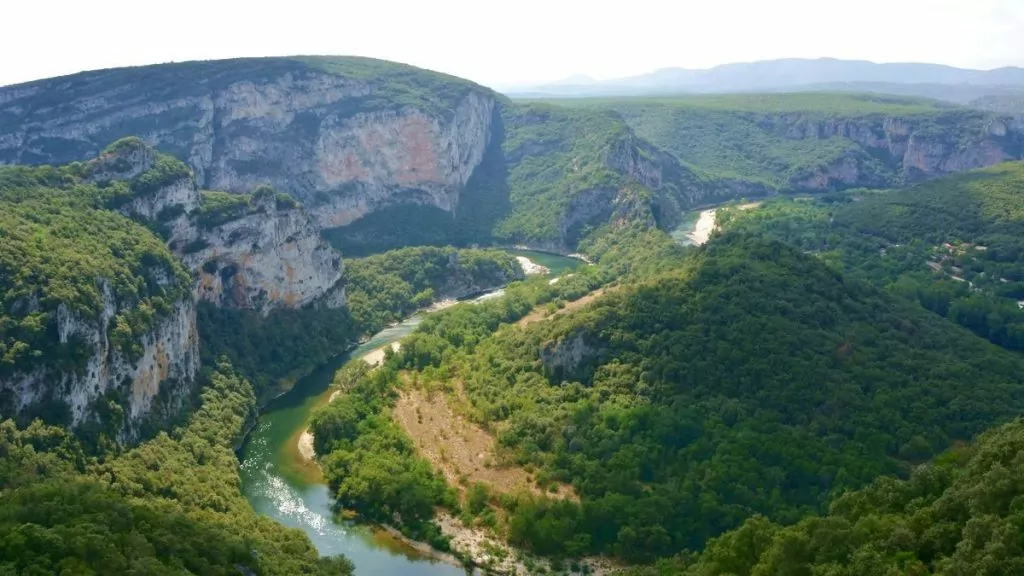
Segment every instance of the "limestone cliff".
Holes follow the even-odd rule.
[[[12,414],[20,414],[43,405],[62,405],[68,408],[69,425],[77,426],[104,413],[112,420],[101,424],[117,430],[120,440],[131,441],[138,437],[140,428],[158,407],[161,416],[174,415],[189,398],[198,370],[199,358],[195,308],[190,298],[174,304],[169,314],[159,320],[154,327],[139,338],[136,350],[130,352],[114,345],[109,335],[113,323],[119,314],[131,309],[133,305],[118,300],[107,282],[101,283],[104,305],[97,318],[87,318],[68,310],[67,304],[61,304],[55,315],[57,339],[62,344],[76,343],[87,350],[87,361],[81,370],[67,371],[48,364],[29,372],[18,372],[0,381],[0,389],[8,396],[10,404],[4,409]],[[110,408],[101,405],[111,400],[122,407],[110,415]]]
[[[673,227],[684,210],[739,197],[860,187],[894,187],[1024,156],[1024,120],[989,112],[879,95],[790,94],[610,100],[548,104],[513,102],[471,82],[399,64],[359,58],[297,57],[196,62],[98,71],[0,88],[0,163],[58,163],[91,158],[108,142],[132,134],[189,165],[198,188],[244,194],[266,184],[299,200],[312,222],[348,254],[363,255],[406,245],[501,242],[570,251],[588,230],[623,217],[636,217],[665,228]],[[149,220],[165,218],[177,238],[189,236],[188,222],[167,211],[167,202],[188,214],[203,212],[193,191],[183,187],[162,197],[142,196],[126,209]],[[257,308],[295,289],[268,289],[265,296],[210,277],[211,298]],[[250,223],[229,232],[266,243],[278,232],[259,228]],[[275,230],[305,226],[300,219],[276,214]],[[324,282],[307,273],[304,283],[321,287]],[[309,302],[300,288],[292,302]],[[210,237],[222,250],[227,239]],[[272,272],[258,281],[274,282]]]
[[[168,421],[192,396],[199,363],[196,311],[190,292],[191,276],[160,239],[144,227],[104,207],[106,202],[122,205],[127,210],[162,211],[159,201],[145,193],[146,176],[159,159],[138,147],[120,157],[115,151],[92,163],[59,168],[0,169],[0,229],[4,240],[0,244],[0,417],[16,416],[26,420],[38,417],[123,441],[136,440],[148,425]],[[168,188],[168,196],[180,196],[181,186]],[[126,184],[120,177],[132,178],[132,185]]]
[[[163,229],[169,246],[197,277],[194,297],[230,307],[256,310],[264,314],[275,308],[294,308],[314,304],[335,308],[344,305],[344,288],[341,282],[342,267],[340,254],[322,240],[313,218],[293,199],[264,186],[251,195],[230,195],[212,192],[200,193],[191,174],[178,162],[157,152],[136,138],[128,138],[118,143],[92,163],[92,179],[98,181],[127,180],[132,182],[134,194],[120,203],[119,210],[129,216],[155,224]],[[139,182],[151,183],[139,190]]]
[[[744,196],[758,196],[771,192],[764,184],[736,178],[706,178],[662,149],[640,137],[621,119],[612,114],[581,109],[532,104],[503,109],[508,133],[504,151],[511,191],[512,213],[498,226],[498,234],[513,243],[562,252],[572,251],[587,232],[606,223],[625,219],[638,220],[652,226],[672,228],[685,210],[694,206]]]
[[[296,308],[315,303],[330,308],[344,306],[344,287],[341,282],[342,270],[341,256],[322,239],[313,220],[300,206],[282,203],[274,194],[257,194],[251,197],[241,214],[227,222],[207,228],[200,224],[189,229],[189,235],[174,241],[183,261],[199,275],[195,297],[224,306],[257,310],[265,315],[275,308]]]
[[[490,139],[495,98],[492,92],[469,82],[393,63],[357,58],[265,58],[175,64],[91,72],[0,89],[0,163],[64,163],[94,157],[106,143],[132,135],[188,163],[200,188],[243,193],[265,183],[300,200],[321,227],[343,226],[372,211],[395,204],[427,204],[451,212],[458,205],[459,193],[482,158]]]
[[[846,118],[817,118],[804,114],[767,115],[759,122],[763,128],[787,139],[817,140],[844,139],[856,144],[827,163],[802,169],[792,176],[789,181],[792,189],[816,191],[859,186],[871,187],[910,184],[954,173],[988,166],[1021,158],[1024,153],[1024,121],[977,112],[957,110],[934,115],[874,116]]]
[[[1024,153],[1024,122],[1012,116],[938,103],[934,101],[870,94],[737,94],[650,99],[620,99],[603,105],[616,113],[638,136],[664,150],[686,166],[716,180],[759,182],[778,192],[814,192],[856,187],[897,187],[1023,157]]]

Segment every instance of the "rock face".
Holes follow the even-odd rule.
[[[295,308],[317,303],[332,309],[345,305],[341,256],[324,241],[311,217],[300,207],[279,206],[274,196],[253,197],[245,213],[237,218],[208,229],[198,225],[189,229],[190,235],[175,240],[182,253],[182,260],[199,275],[195,297],[224,306],[257,310],[264,314],[275,308]]]
[[[271,58],[168,65],[80,74],[0,89],[0,163],[63,163],[90,158],[111,141],[132,135],[189,163],[201,188],[241,193],[265,183],[302,201],[321,227],[341,226],[379,208],[402,203],[430,204],[450,212],[457,207],[460,191],[481,160],[490,140],[495,102],[493,93],[471,83],[391,63],[355,58]]]
[[[185,165],[146,146],[141,140],[128,138],[118,142],[82,168],[85,180],[100,190],[114,190],[110,206],[131,218],[145,222],[163,233],[169,247],[194,274],[193,291],[183,269],[172,273],[155,265],[140,271],[148,287],[177,287],[175,294],[187,294],[155,314],[155,320],[141,331],[131,327],[130,343],[116,337],[122,323],[139,314],[139,298],[119,298],[108,279],[97,278],[103,305],[87,316],[75,311],[66,303],[56,304],[55,309],[40,309],[39,297],[16,303],[19,314],[39,314],[49,319],[55,340],[73,350],[83,363],[78,369],[46,358],[27,369],[0,377],[0,407],[9,415],[28,415],[50,406],[66,406],[69,425],[100,427],[127,443],[138,439],[147,423],[173,417],[190,398],[199,368],[196,299],[205,299],[223,306],[253,309],[265,314],[274,308],[312,305],[335,308],[346,305],[340,254],[322,240],[314,220],[293,200],[266,187],[249,196],[220,195],[231,199],[230,210],[212,213]]]
[[[197,276],[195,298],[223,306],[256,310],[265,314],[276,308],[295,308],[315,303],[333,308],[345,305],[341,256],[323,240],[313,219],[297,202],[264,186],[251,196],[235,196],[229,210],[212,215],[188,170],[181,166],[180,177],[167,179],[154,189],[134,195],[118,209],[129,217],[158,223],[166,229],[168,245]],[[91,179],[98,181],[130,180],[134,183],[150,174],[160,154],[139,140],[130,138],[119,143],[117,152],[107,152],[94,162]],[[175,160],[164,157],[165,162],[176,164]]]
[[[899,117],[878,115],[847,118],[822,118],[814,115],[794,113],[763,116],[757,123],[759,127],[775,135],[790,139],[814,140],[847,139],[852,145],[828,163],[799,170],[790,180],[790,188],[795,191],[823,191],[853,187],[899,186],[1018,159],[1024,157],[1024,122],[1010,117],[998,117],[985,112],[958,109],[949,111]]]
[[[225,60],[106,70],[0,88],[0,163],[63,163],[91,158],[107,143],[131,134],[190,165],[198,188],[244,194],[266,184],[299,200],[317,229],[333,229],[332,239],[346,248],[408,245],[414,243],[499,241],[570,252],[585,231],[623,217],[638,217],[664,228],[672,228],[684,210],[732,199],[784,192],[814,192],[856,187],[892,187],[1024,157],[1024,119],[967,109],[930,106],[885,108],[896,112],[861,112],[859,108],[809,108],[798,99],[773,106],[691,108],[637,101],[578,107],[514,103],[468,81],[397,64],[360,58],[307,57]],[[131,212],[151,220],[167,214],[167,201],[189,214],[200,211],[197,195],[183,186],[176,194],[138,200]],[[207,277],[210,298],[257,307],[265,296]],[[270,229],[258,232],[251,221],[238,234],[269,241]],[[274,290],[298,303],[308,301],[301,288]],[[416,238],[393,229],[410,223],[429,230]],[[173,235],[184,239],[189,230],[174,227]],[[312,286],[324,282],[307,274],[304,282]],[[210,237],[221,251],[228,239]],[[274,274],[252,273],[270,282]],[[464,235],[444,234],[456,226]],[[280,226],[301,227],[300,219]]]
[[[540,359],[547,373],[556,381],[581,377],[581,367],[593,361],[600,356],[601,351],[588,341],[589,335],[583,331],[577,331],[566,336],[556,343],[550,343],[539,352]]]
[[[57,337],[62,344],[75,340],[84,345],[88,353],[88,359],[82,371],[60,371],[48,365],[28,373],[17,373],[0,383],[0,388],[11,400],[13,413],[21,413],[33,406],[58,402],[69,407],[71,425],[76,426],[97,415],[97,404],[116,397],[125,410],[104,425],[116,428],[121,440],[130,442],[138,437],[142,423],[157,410],[164,415],[174,415],[189,397],[199,366],[198,337],[194,304],[188,299],[174,303],[171,310],[137,343],[136,352],[127,352],[114,345],[109,337],[111,322],[131,304],[119,302],[106,282],[101,282],[104,306],[97,318],[88,319],[69,311],[65,303],[59,306],[56,313]]]

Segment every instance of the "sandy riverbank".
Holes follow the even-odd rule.
[[[550,273],[549,268],[539,264],[524,256],[516,256],[515,258],[523,270],[525,275],[529,276],[534,275],[546,275]]]
[[[711,209],[702,211],[694,228],[687,236],[695,245],[702,245],[708,241],[715,228],[716,209]]]
[[[316,457],[314,446],[314,436],[307,428],[299,437],[297,444],[297,448],[302,457],[306,461],[313,461]],[[365,354],[361,359],[374,368],[378,367],[385,359],[388,347],[395,352],[399,351],[401,347],[400,342],[394,342],[389,345],[383,346]],[[328,402],[333,402],[338,396],[340,392],[336,390],[331,395]]]
[[[717,227],[716,219],[717,209],[709,209],[700,212],[699,218],[693,230],[687,234],[687,238],[694,244],[699,246],[704,244],[709,240],[711,235]],[[741,210],[749,210],[760,206],[762,202],[750,202],[737,206]]]

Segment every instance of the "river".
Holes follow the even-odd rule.
[[[298,437],[306,429],[312,409],[327,402],[333,374],[348,361],[403,338],[413,331],[423,317],[417,315],[378,333],[354,350],[337,358],[296,383],[292,390],[266,405],[257,424],[250,433],[239,455],[243,492],[256,511],[287,526],[303,529],[323,556],[344,554],[355,564],[357,573],[405,576],[464,575],[464,569],[422,554],[382,532],[333,517],[331,496],[316,465],[304,462],[297,449]],[[508,253],[526,257],[550,269],[552,275],[560,275],[580,265],[578,260],[546,253],[516,250]]]

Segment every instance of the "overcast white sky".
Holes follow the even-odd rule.
[[[186,60],[250,56],[309,54],[361,55],[400,61],[461,76],[495,87],[554,80],[578,73],[604,78],[634,75],[669,66],[708,67],[721,63],[791,57],[832,57],[886,62],[921,61],[979,68],[1024,64],[1024,0],[580,0],[514,0],[499,3],[482,0],[275,0],[178,0],[147,2],[136,0],[2,0],[0,10],[4,24],[0,40],[0,85],[93,69]]]

